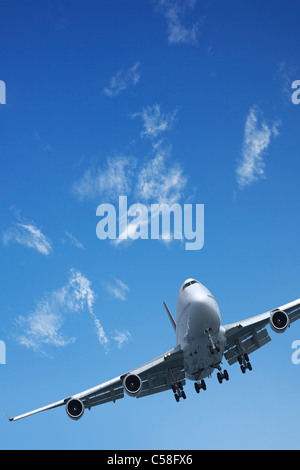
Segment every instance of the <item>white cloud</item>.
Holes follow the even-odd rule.
[[[187,184],[187,178],[184,173],[182,167],[177,163],[171,161],[170,149],[159,145],[154,149],[154,157],[138,164],[135,158],[122,156],[108,159],[108,163],[107,168],[87,169],[82,177],[73,184],[73,193],[80,201],[89,200],[97,200],[101,197],[106,203],[117,202],[120,195],[126,195],[127,196],[134,195],[140,203],[155,201],[154,202],[171,204],[179,201],[182,197]]]
[[[126,296],[129,291],[129,287],[122,281],[114,277],[112,277],[112,282],[105,282],[104,285],[106,289],[112,297],[125,301],[127,298]]]
[[[264,178],[265,163],[263,158],[270,144],[272,136],[278,136],[278,127],[280,123],[277,122],[270,124],[261,116],[256,106],[253,106],[250,110],[245,124],[244,137],[242,152],[242,158],[236,169],[236,176],[239,188],[242,189],[247,186],[260,179]]]
[[[182,199],[187,185],[188,180],[179,164],[169,162],[170,157],[167,150],[160,148],[153,158],[140,167],[136,175],[136,180],[134,188],[134,194],[138,201],[148,209],[148,215],[151,211],[150,204],[154,203],[159,204],[167,204],[171,206]],[[133,242],[135,238],[139,238],[136,234],[149,233],[149,224],[151,220],[150,216],[145,217],[141,214],[136,218],[136,213],[131,214],[130,206],[126,216],[128,220],[126,227],[122,233],[120,233],[117,239],[110,242],[115,246],[127,247]],[[162,234],[162,240],[168,243],[173,239],[173,234],[168,234],[167,238]],[[133,214],[134,219],[130,220]]]
[[[141,117],[143,125],[142,137],[149,137],[152,146],[151,157],[146,159],[139,159],[122,155],[108,158],[106,167],[90,168],[86,169],[83,176],[73,184],[73,194],[81,201],[90,199],[100,203],[119,203],[119,196],[128,196],[128,212],[124,216],[124,225],[122,220],[118,221],[121,228],[118,238],[111,241],[114,246],[128,246],[133,240],[139,238],[136,234],[141,233],[145,237],[150,219],[141,216],[136,217],[138,210],[136,206],[130,214],[131,204],[136,203],[148,206],[153,203],[166,204],[171,205],[180,202],[184,195],[187,185],[188,179],[179,163],[172,161],[171,147],[164,144],[162,134],[171,129],[177,113],[177,109],[170,113],[162,113],[159,104],[144,108],[141,112],[135,113],[132,117]],[[115,204],[116,215],[119,207]],[[130,220],[133,216],[135,220]]]
[[[94,304],[95,296],[89,280],[80,272],[73,269],[72,268],[67,284],[61,288],[53,291],[45,295],[37,304],[33,312],[27,316],[20,315],[17,320],[17,325],[23,330],[21,334],[17,335],[17,339],[18,343],[34,350],[44,352],[44,347],[47,345],[59,347],[65,346],[76,341],[74,337],[68,338],[64,335],[63,326],[69,314],[87,309],[93,321],[99,342],[107,349],[109,341],[99,320],[94,312]]]
[[[187,182],[187,178],[184,174],[182,169],[179,164],[169,162],[168,151],[163,149],[159,149],[155,156],[142,167],[137,177],[136,194],[137,198],[143,201],[148,202],[165,203],[171,205],[177,202],[182,198]]]
[[[53,307],[51,299],[43,299],[38,303],[34,312],[27,317],[19,316],[17,320],[17,324],[23,331],[23,333],[17,336],[18,343],[28,348],[32,348],[36,351],[41,350],[44,345],[52,345],[57,347],[61,346],[65,346],[75,341],[75,338],[65,338],[61,331],[63,320],[62,316],[57,313],[53,313]]]
[[[157,103],[152,106],[149,106],[143,109],[142,112],[138,112],[132,115],[132,119],[133,118],[140,116],[143,122],[144,129],[141,133],[142,136],[152,138],[156,138],[162,133],[170,130],[173,124],[177,113],[177,109],[170,113],[162,113],[160,107]]]
[[[125,343],[129,341],[131,337],[131,334],[126,330],[122,332],[121,332],[117,330],[115,331],[115,335],[112,339],[117,342],[118,348],[121,349]]]
[[[126,70],[120,70],[111,78],[109,87],[103,88],[103,93],[107,96],[111,97],[115,97],[119,95],[121,91],[126,90],[130,86],[134,86],[138,83],[140,79],[140,74],[136,71],[141,63],[137,62],[132,67]]]
[[[177,44],[186,44],[197,45],[198,41],[199,23],[195,23],[189,28],[183,25],[182,19],[187,10],[193,10],[197,0],[157,0],[157,5],[159,10],[165,18],[167,22],[168,32],[168,41],[170,45]]]
[[[171,148],[163,145],[162,134],[171,129],[174,123],[177,114],[177,110],[167,113],[163,113],[158,104],[144,108],[141,112],[133,113],[132,118],[141,117],[144,126],[140,136],[150,138],[154,157],[147,160],[138,159],[132,156],[118,155],[114,157],[108,157],[105,166],[93,167],[86,169],[82,177],[73,183],[72,192],[80,201],[91,200],[98,200],[105,197],[107,203],[117,202],[120,195],[135,196],[143,203],[152,200],[171,204],[178,201],[182,196],[182,192],[188,182],[180,165],[171,161]]]
[[[72,189],[74,194],[80,201],[96,199],[103,195],[110,200],[116,200],[120,194],[128,195],[131,190],[131,183],[134,169],[137,161],[132,157],[127,157],[123,155],[120,156],[107,158],[106,168],[91,168],[86,170],[82,178],[74,183]]]
[[[16,223],[14,226],[6,230],[2,235],[2,240],[5,245],[12,243],[17,243],[27,247],[32,248],[44,255],[49,255],[52,251],[52,243],[50,239],[42,233],[38,227],[32,223]]]
[[[85,248],[83,244],[71,233],[66,230],[65,233],[65,234],[69,240],[71,244],[78,248],[83,249]]]

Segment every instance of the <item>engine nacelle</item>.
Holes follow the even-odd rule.
[[[271,314],[270,319],[270,325],[273,331],[277,333],[282,333],[286,331],[286,330],[290,325],[290,323],[288,315],[283,311],[279,309],[275,309]]]
[[[66,406],[66,410],[67,414],[71,419],[76,420],[80,419],[83,416],[84,412],[84,406],[81,400],[73,398],[72,398],[67,402]]]
[[[127,374],[123,381],[123,386],[125,391],[129,396],[133,397],[137,397],[140,393],[142,389],[142,382],[141,378],[137,375],[133,374]]]

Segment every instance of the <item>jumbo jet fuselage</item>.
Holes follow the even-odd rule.
[[[212,293],[204,286],[199,282],[193,279],[187,279],[182,285],[179,290],[177,302],[176,325],[176,344],[181,346],[184,354],[185,372],[186,378],[193,380],[199,380],[210,376],[215,368],[219,368],[219,364],[221,363],[226,343],[225,330],[221,325],[221,317],[218,305]]]

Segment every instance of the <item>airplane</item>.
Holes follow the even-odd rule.
[[[217,378],[220,384],[229,380],[228,371],[222,369],[222,361],[224,356],[230,366],[238,362],[243,375],[247,370],[252,371],[252,366],[249,360],[249,355],[271,341],[266,326],[270,326],[275,333],[283,333],[295,321],[300,318],[300,298],[282,306],[233,324],[222,326],[219,307],[212,293],[196,279],[187,279],[181,286],[178,293],[177,303],[176,322],[165,301],[164,305],[172,326],[176,334],[176,345],[173,349],[145,364],[99,385],[51,404],[9,419],[9,421],[16,421],[44,411],[59,407],[64,406],[69,417],[74,420],[80,419],[83,415],[85,410],[107,402],[115,402],[124,397],[124,393],[130,396],[139,398],[171,389],[177,402],[187,398],[184,389],[187,379],[193,381],[196,393],[207,390],[205,379],[209,377],[217,370]]]

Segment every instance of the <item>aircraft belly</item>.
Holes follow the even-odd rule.
[[[186,379],[195,380],[203,379],[210,376],[214,370],[215,366],[219,364],[222,360],[226,342],[224,333],[221,328],[216,338],[220,351],[212,353],[209,347],[210,343],[207,337],[203,335],[199,338],[193,338],[189,337],[189,342],[184,341],[181,346],[184,352],[185,371]]]

